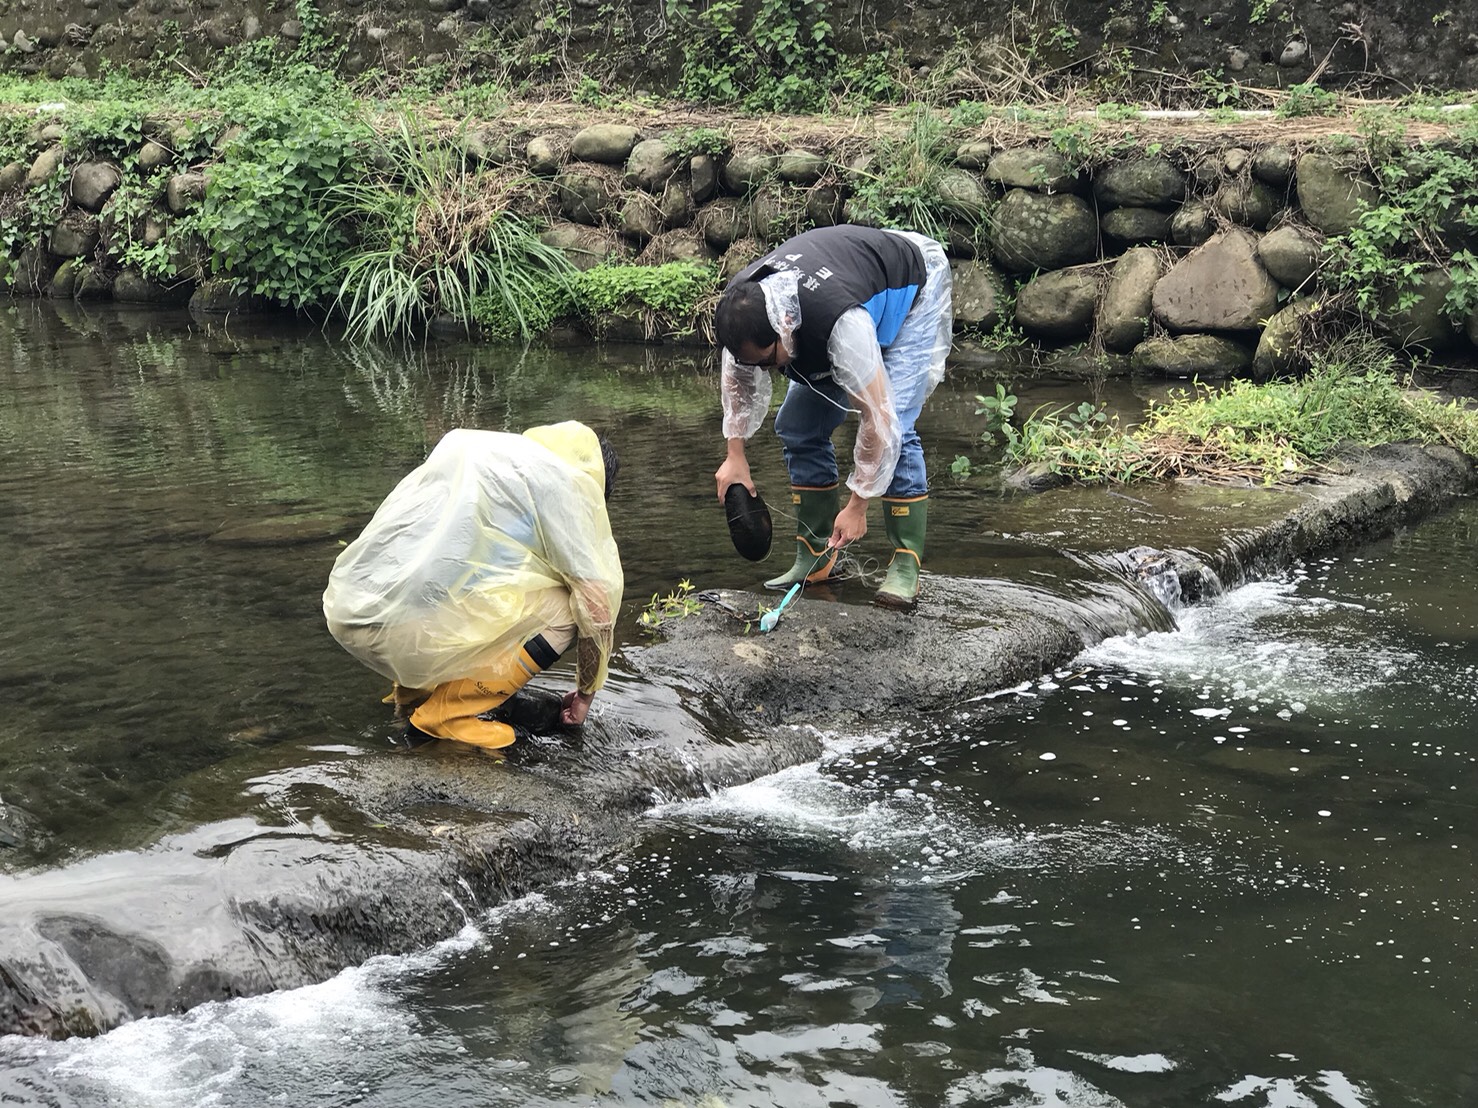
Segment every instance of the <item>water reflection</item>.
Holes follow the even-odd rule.
[[[0,1041],[0,1098],[42,1104],[722,1105],[1227,1105],[1338,1108],[1470,1103],[1478,1093],[1471,1039],[1478,890],[1474,854],[1475,510],[1471,507],[1366,551],[1229,595],[1156,634],[1110,642],[1056,673],[970,706],[825,738],[825,758],[703,800],[655,811],[639,849],[593,861],[590,875],[516,902],[419,955],[374,959],[323,984],[132,1023],[91,1041]],[[424,361],[332,346],[316,335],[219,335],[120,314],[57,322],[19,304],[0,328],[0,439],[6,451],[0,555],[12,570],[0,665],[16,697],[0,733],[0,791],[36,861],[130,844],[267,794],[283,801],[283,821],[314,818],[315,765],[374,748],[378,723],[364,676],[322,635],[316,598],[337,545],[303,520],[365,510],[454,422],[509,428],[564,412],[621,427],[644,481],[618,494],[620,538],[637,596],[691,573],[715,584],[746,585],[708,500],[713,402],[687,363],[635,367],[599,357],[427,351]],[[1009,563],[1037,588],[1071,590],[1091,610],[1093,558],[1063,558],[1023,511],[963,492],[940,532],[958,538],[940,562],[976,572]],[[1150,494],[1144,504],[1074,501],[1111,550],[1163,515]],[[298,544],[213,541],[226,527],[295,518],[312,537]],[[934,413],[937,443],[967,433],[969,401],[957,390]],[[657,713],[682,711],[672,695],[618,681],[613,694]],[[301,790],[273,783],[301,768]]]

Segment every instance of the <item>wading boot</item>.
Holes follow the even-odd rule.
[[[543,636],[537,636],[526,645],[506,656],[492,673],[477,679],[459,679],[441,684],[410,715],[410,729],[434,738],[449,739],[491,749],[506,747],[515,742],[516,730],[508,722],[479,718],[502,705],[558,656],[544,644]]]
[[[875,602],[882,606],[902,610],[911,610],[916,604],[927,519],[927,495],[915,498],[901,499],[883,498],[884,530],[894,550],[884,581],[875,597]]]
[[[826,580],[835,571],[837,552],[827,548],[838,509],[838,487],[834,484],[824,488],[792,487],[792,502],[797,518],[796,551],[795,562],[787,572],[764,583],[766,588],[784,591],[800,580],[813,583]]]

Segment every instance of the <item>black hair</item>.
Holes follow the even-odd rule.
[[[769,347],[778,340],[778,335],[770,323],[763,290],[757,282],[747,281],[727,288],[715,309],[714,325],[717,342],[736,356],[740,345],[749,345],[760,348]]]
[[[615,480],[620,468],[620,461],[614,446],[604,434],[598,434],[598,442],[604,469],[604,499],[609,503]]]

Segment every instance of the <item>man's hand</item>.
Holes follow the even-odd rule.
[[[585,722],[595,693],[587,694],[575,690],[565,695],[562,701],[562,708],[560,716],[561,723],[568,726],[580,726]]]
[[[854,541],[861,539],[867,532],[866,514],[868,501],[852,493],[847,505],[836,515],[833,532],[827,546],[839,549]]]
[[[722,504],[727,490],[732,484],[739,484],[745,487],[752,495],[756,494],[747,459],[741,444],[737,451],[731,446],[724,461],[715,473],[717,498]]]

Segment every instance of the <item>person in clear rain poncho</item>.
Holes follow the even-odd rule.
[[[605,682],[624,577],[605,506],[618,464],[613,450],[588,427],[572,421],[515,434],[458,428],[445,434],[426,460],[392,490],[361,535],[339,555],[322,601],[330,633],[351,655],[395,684],[388,701],[411,710],[407,739],[442,738],[493,748],[511,745],[516,734],[506,722],[485,718],[577,641],[577,687],[562,700],[561,721],[572,726],[584,723],[593,697]]]
[[[774,423],[783,446],[798,523],[795,564],[766,586],[783,590],[798,581],[822,581],[835,571],[838,550],[865,535],[868,501],[882,497],[884,528],[894,552],[876,600],[888,606],[908,608],[916,601],[927,519],[928,486],[921,443],[913,426],[925,401],[943,377],[953,326],[951,273],[944,248],[924,235],[846,225],[814,229],[793,237],[736,275],[727,287],[715,312],[716,337],[721,348],[721,389],[727,456],[715,474],[719,499],[736,482],[755,492],[744,444],[763,424],[772,397],[768,369],[778,369],[791,381]],[[853,410],[860,416],[847,503],[839,508],[839,474],[831,435]]]

